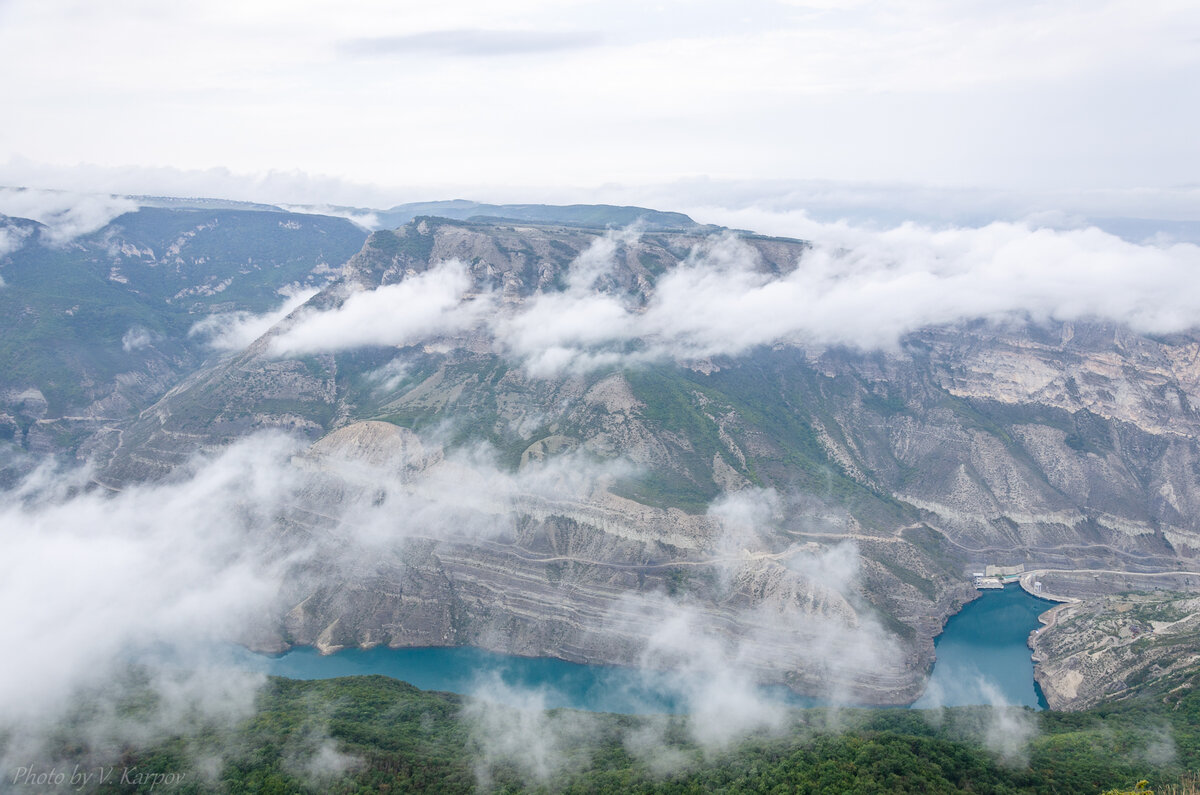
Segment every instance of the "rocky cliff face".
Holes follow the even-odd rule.
[[[583,492],[559,480],[572,480],[570,473],[520,472],[500,485],[486,483],[498,475],[429,445],[412,432],[385,422],[350,423],[316,442],[296,464],[306,473],[306,484],[284,524],[285,548],[319,549],[293,576],[278,637],[255,639],[267,649],[302,643],[330,651],[349,646],[475,645],[511,653],[626,665],[644,663],[647,649],[668,626],[683,621],[730,650],[731,659],[765,682],[785,682],[799,690],[876,703],[907,703],[920,691],[920,656],[877,622],[868,602],[833,574],[791,564],[811,558],[814,549],[781,543],[737,549],[726,544],[728,529],[713,517],[647,506],[593,487]]]
[[[1135,586],[1153,585],[1159,588],[1095,596],[1059,606],[1043,617],[1046,626],[1030,637],[1036,665],[1036,678],[1050,706],[1055,709],[1084,709],[1108,700],[1125,698],[1145,692],[1163,695],[1179,687],[1190,687],[1187,681],[1200,661],[1200,599],[1195,590],[1180,592],[1162,588],[1197,586],[1198,575],[1174,575],[1150,584],[1144,577],[1128,584]],[[1118,587],[1111,581],[1105,585],[1093,583],[1095,589]],[[1121,581],[1125,576],[1112,573],[1107,579]]]

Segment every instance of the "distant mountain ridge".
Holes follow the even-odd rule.
[[[558,224],[600,229],[626,227],[639,222],[650,230],[692,230],[701,228],[716,229],[699,224],[683,213],[656,210],[642,207],[599,204],[550,205],[546,204],[499,204],[457,199],[399,204],[386,209],[336,205],[322,206],[307,206],[305,210],[321,215],[365,217],[372,216],[376,219],[378,228],[387,229],[400,227],[420,216],[433,216],[459,220],[485,219]],[[142,207],[184,210],[235,210],[269,212],[288,212],[284,206],[260,203],[206,198],[186,198],[135,195],[127,197]],[[302,205],[288,205],[297,210]]]

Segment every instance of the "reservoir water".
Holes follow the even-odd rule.
[[[563,707],[620,713],[677,712],[686,710],[687,692],[667,674],[610,666],[577,664],[551,658],[527,658],[466,647],[454,648],[348,649],[326,656],[307,646],[270,659],[259,657],[256,666],[276,675],[298,679],[313,679],[379,674],[403,680],[423,689],[487,695],[498,700],[515,701],[535,692],[545,708]],[[1034,684],[1032,659],[1025,640],[1038,625],[1037,616],[1052,606],[1014,586],[987,592],[949,619],[942,635],[936,641],[937,659],[927,693],[912,706],[916,708],[978,704],[1009,704],[1044,708],[1045,703]],[[780,687],[769,692],[797,706],[813,706],[820,702],[794,696]]]
[[[1033,678],[1034,667],[1027,641],[1029,634],[1040,626],[1036,617],[1052,607],[1051,603],[1033,596],[1014,584],[999,590],[984,591],[982,597],[970,603],[948,620],[943,633],[935,640],[936,660],[926,693],[913,704],[913,708],[986,704],[1004,704],[1046,709],[1046,703]]]
[[[630,668],[572,663],[553,658],[533,658],[502,654],[469,647],[450,647],[349,649],[325,656],[308,646],[271,659],[268,670],[271,674],[297,679],[314,679],[375,674],[401,679],[422,689],[467,694],[485,694],[498,701],[521,701],[522,694],[537,693],[545,708],[567,707],[577,709],[631,714],[680,712],[683,704],[682,694],[662,677]]]

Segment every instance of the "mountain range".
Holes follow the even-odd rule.
[[[30,219],[0,218],[10,244],[0,260],[0,439],[4,482],[14,486],[47,457],[88,463],[92,487],[118,491],[182,476],[190,461],[268,433],[301,440],[280,478],[294,479],[285,509],[264,525],[273,560],[288,561],[271,612],[239,630],[253,648],[465,645],[586,662],[654,663],[655,635],[679,616],[730,648],[760,679],[859,703],[908,704],[921,692],[945,620],[975,595],[974,575],[990,563],[1035,571],[1094,630],[1112,615],[1112,592],[1160,589],[1170,595],[1150,602],[1177,610],[1200,553],[1200,334],[1148,334],[1110,318],[992,317],[921,326],[873,348],[792,333],[738,342],[736,324],[702,342],[702,288],[746,283],[769,289],[817,262],[811,243],[697,224],[685,215],[624,207],[428,203],[375,211],[376,232],[355,224],[368,210],[332,207],[327,215],[218,202],[141,199],[141,208],[64,242]],[[1139,658],[1097,638],[1079,640],[1079,621],[1043,631],[1038,672],[1053,706],[1082,706],[1168,676],[1189,662],[1190,625],[1161,633],[1163,652]],[[1088,686],[1068,686],[1098,652],[1113,663],[1088,667]]]

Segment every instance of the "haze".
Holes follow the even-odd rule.
[[[372,205],[459,190],[480,199],[596,201],[599,185],[611,194],[699,177],[717,180],[824,180],[934,186],[984,186],[1022,192],[1141,189],[1140,197],[1197,182],[1195,79],[1200,9],[1184,1],[1045,4],[818,2],[462,2],[445,5],[379,2],[156,3],[128,0],[102,4],[8,0],[0,4],[0,98],[6,121],[0,130],[0,184]],[[691,189],[677,185],[670,198],[683,210]],[[1195,209],[1194,190],[1182,200]]]

